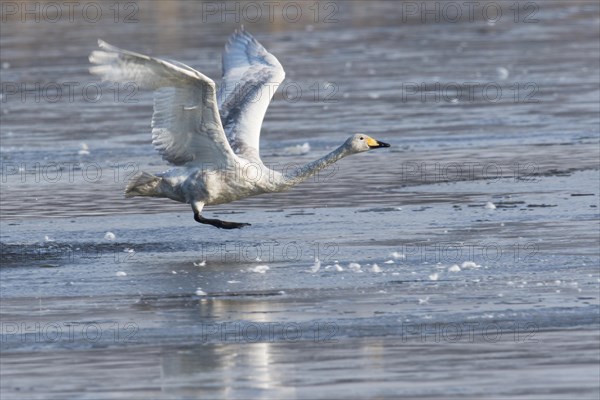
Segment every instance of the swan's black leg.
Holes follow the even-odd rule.
[[[198,213],[195,213],[194,216],[195,221],[203,224],[207,224],[223,229],[238,229],[247,226],[252,225],[248,223],[240,223],[224,221],[217,219],[210,219],[202,217],[202,215]]]

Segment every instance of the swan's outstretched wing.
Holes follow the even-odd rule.
[[[154,111],[152,121],[153,145],[165,160],[175,165],[194,164],[212,164],[216,166],[231,165],[237,157],[233,152],[224,133],[217,107],[215,84],[212,80],[199,72],[181,63],[154,58],[117,48],[99,40],[99,46],[105,51],[94,51],[90,56],[90,62],[97,65],[90,68],[90,72],[101,76],[103,80],[122,82],[134,82],[142,88],[155,89]]]
[[[218,102],[222,122],[229,141],[235,153],[251,158],[259,156],[259,148],[260,132],[263,119],[272,97],[277,88],[285,78],[285,72],[276,57],[271,54],[252,36],[242,29],[231,36],[226,44],[223,54],[223,76],[218,95]]]

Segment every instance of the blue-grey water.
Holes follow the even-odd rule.
[[[600,393],[599,307],[600,5],[595,1],[539,1],[531,2],[400,2],[390,1],[244,2],[82,2],[70,11],[65,2],[1,2],[1,180],[0,359],[2,399],[195,398],[326,398],[597,399]],[[101,85],[88,72],[88,56],[100,38],[120,47],[185,62],[217,80],[220,75],[220,51],[229,34],[242,24],[283,63],[287,75],[264,119],[260,156],[272,167],[282,172],[328,153],[354,132],[365,132],[393,147],[349,157],[288,193],[266,195],[204,210],[206,214],[253,225],[242,230],[224,231],[194,222],[190,206],[163,199],[123,198],[126,179],[139,170],[157,172],[167,168],[149,143],[153,96],[132,86]]]

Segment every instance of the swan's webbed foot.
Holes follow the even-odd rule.
[[[252,226],[248,223],[240,223],[224,221],[217,219],[210,219],[202,217],[202,215],[198,213],[195,213],[194,216],[195,221],[204,224],[208,224],[216,227],[222,229],[238,229],[247,226]]]

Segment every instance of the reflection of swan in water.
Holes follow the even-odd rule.
[[[214,82],[203,74],[179,62],[158,59],[120,49],[99,40],[99,45],[104,51],[93,51],[89,60],[96,65],[89,70],[106,80],[126,82],[135,81],[139,86],[156,90],[152,122],[153,144],[164,159],[177,167],[157,175],[143,172],[132,178],[126,189],[126,197],[141,196],[165,197],[192,205],[195,221],[226,229],[239,228],[250,225],[205,218],[200,214],[204,206],[228,203],[240,199],[265,193],[285,191],[346,156],[389,145],[362,134],[355,134],[333,152],[288,174],[284,174],[268,169],[262,162],[259,155],[259,143],[262,120],[275,90],[284,79],[285,73],[279,61],[243,29],[231,35],[223,54],[223,80],[218,95]]]

